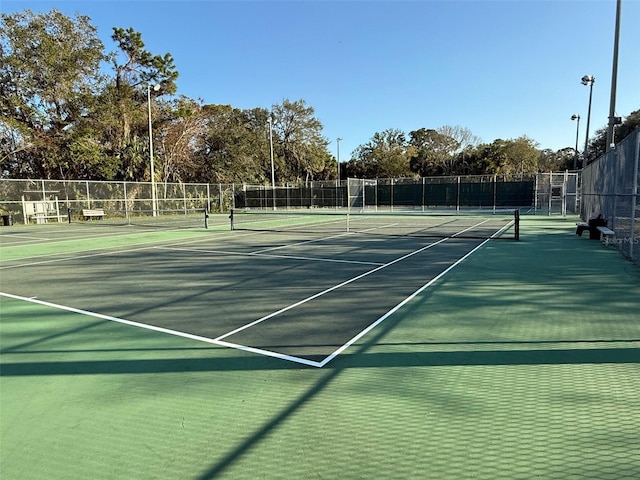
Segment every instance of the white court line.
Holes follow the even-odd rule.
[[[369,262],[350,260],[333,259],[318,257],[309,257],[286,255],[282,255],[266,254],[258,252],[250,252],[246,253],[242,252],[225,251],[191,248],[167,247],[159,247],[153,247],[160,250],[179,251],[202,253],[208,253],[222,255],[237,256],[277,258],[286,259],[335,263],[357,264],[362,265],[379,266],[384,264],[377,262]]]
[[[36,237],[23,234],[0,234],[0,238],[4,237],[9,238],[14,238],[18,237],[20,239],[34,240],[41,241],[51,241],[55,239],[44,237]],[[12,243],[0,245],[1,247],[20,246],[24,245],[24,243],[20,243],[16,242],[17,243]]]
[[[140,247],[123,249],[119,246],[109,247],[99,247],[94,249],[84,250],[84,252],[101,251],[98,253],[91,253],[81,254],[72,252],[58,253],[39,255],[34,258],[38,259],[52,257],[61,257],[59,258],[44,260],[38,260],[17,264],[0,266],[0,270],[5,269],[25,267],[29,266],[63,262],[74,260],[80,258],[89,258],[99,256],[114,255],[155,248],[157,243],[163,243],[167,241],[161,241],[154,244],[148,243],[139,243]],[[211,237],[200,237],[198,238],[178,243],[179,244],[198,243],[196,242],[211,241]],[[94,237],[81,237],[82,241]],[[65,240],[61,242],[77,241],[77,238],[72,240]]]
[[[288,248],[307,244],[317,242],[319,242],[341,237],[365,234],[372,231],[384,228],[388,228],[397,224],[395,223],[385,225],[373,227],[355,232],[346,232],[335,235],[330,236],[291,244],[282,245],[265,249],[259,250],[251,253],[259,254],[279,249]],[[379,263],[372,263],[370,264],[381,265],[383,264]]]
[[[75,313],[108,321],[119,323],[157,332],[194,340],[226,347],[231,347],[240,350],[264,355],[316,367],[320,367],[320,363],[305,359],[251,347],[229,343],[210,338],[165,328],[141,323],[129,320],[71,307],[40,300],[33,298],[25,297],[4,292],[0,292],[0,296],[28,302],[44,306]]]
[[[1,266],[0,265],[0,270],[14,268],[18,268],[39,265],[69,261],[77,259],[111,255],[116,255],[122,253],[127,253],[137,251],[152,249],[155,246],[144,246],[141,247],[123,250],[119,250],[79,255],[70,253],[60,254],[58,255],[69,255],[64,257],[60,258],[37,261],[25,263]],[[54,256],[59,254],[50,254]]]
[[[301,305],[328,293],[385,268],[405,259],[417,254],[438,244],[446,241],[446,239],[442,239],[396,259],[343,282],[334,286],[324,290],[304,299],[263,317],[216,338],[216,340],[221,340],[227,337],[258,324],[264,321]]]
[[[115,236],[134,235],[140,235],[145,232],[135,233],[128,233],[124,234],[120,232],[110,233],[101,232],[99,233],[79,236],[71,238],[59,238],[61,239],[42,237],[27,237],[36,241],[25,243],[18,243],[11,245],[3,245],[4,247],[19,246],[28,246],[37,245],[43,242],[61,243],[76,242],[82,240],[88,240],[98,238],[110,238]]]
[[[276,352],[229,342],[217,340],[211,341],[219,345],[243,351],[250,352],[281,359],[319,368],[323,366],[320,362],[310,360],[305,358],[287,355]]]
[[[331,354],[319,363],[319,367],[323,367],[334,358],[373,329],[414,298],[432,285],[471,255],[487,243],[491,239],[487,239],[473,249],[465,255],[452,264],[439,274],[402,301],[386,313]]]
[[[502,228],[491,236],[491,238],[485,240],[448,267],[443,271],[390,310],[365,329],[359,333],[319,363],[319,367],[323,367],[338,355],[373,329],[380,324],[399,309],[418,295],[428,288],[445,275],[482,247],[492,239],[497,237],[500,233],[511,226],[511,223]],[[452,237],[464,233],[467,229],[453,235]],[[481,222],[477,225],[484,223],[485,222]]]
[[[346,232],[339,234],[321,238],[298,242],[291,244],[286,244],[255,251],[254,253],[259,254],[265,252],[286,248],[288,248],[302,245],[324,241],[335,238],[343,237],[349,234]]]
[[[346,231],[342,233],[321,238],[298,242],[292,244],[280,245],[276,247],[272,247],[265,249],[256,251],[255,253],[260,253],[280,249],[293,247],[301,245],[329,240],[335,238],[343,237],[347,236],[351,236],[355,234],[365,234],[372,231],[391,227],[397,225],[397,223],[392,223],[373,227],[356,232],[352,232]],[[291,231],[295,233],[295,229]]]
[[[82,240],[86,240],[116,236],[125,236],[120,234],[108,234],[106,235],[94,235],[71,238],[72,239],[62,239],[58,240],[54,239],[50,239],[53,244],[75,242]],[[38,255],[34,258],[44,258],[56,256],[66,255],[65,257],[53,260],[57,262],[77,258],[81,258],[84,257],[74,252],[66,252],[62,253],[53,253]],[[115,246],[113,247],[99,247],[97,248],[84,250],[84,252],[89,252],[99,250],[111,250],[113,253],[135,251],[131,249],[123,250],[118,249],[122,247]],[[5,245],[4,248],[25,246],[24,244],[15,244],[13,245]],[[16,266],[27,266],[34,264],[40,264],[40,262],[35,263],[28,263]],[[140,242],[139,245],[143,245],[145,246],[140,248],[146,248],[150,243],[146,243]],[[14,266],[6,266],[1,268],[13,268]],[[103,255],[107,253],[95,254],[98,255]],[[143,234],[132,234],[136,236]],[[27,246],[31,246],[34,244],[29,244]],[[46,264],[46,261],[41,262]]]
[[[1,292],[0,296],[16,299],[89,316],[154,331],[212,344],[228,347],[248,352],[255,353],[320,368],[324,366],[350,346],[365,335],[404,305],[414,298],[487,243],[490,239],[484,241],[417,290],[411,295],[398,304],[364,330],[359,333],[342,346],[320,362],[311,361],[307,359],[228,342],[222,339],[255,325],[286,311],[384,268],[448,240],[448,237],[440,240],[355,277],[342,283],[248,324],[233,331],[213,339],[196,335],[132,321],[44,301]],[[463,233],[466,229],[452,236],[453,237]],[[110,253],[102,253],[90,256],[105,255]],[[155,246],[149,246],[144,248],[160,248]],[[500,232],[498,232],[491,237],[497,236]]]
[[[248,348],[241,345],[228,342],[223,342],[223,339],[241,331],[256,325],[307,302],[355,281],[430,248],[444,242],[488,221],[484,220],[477,224],[460,231],[448,238],[444,238],[417,250],[355,277],[293,304],[216,338],[215,340],[232,348]],[[507,227],[504,227],[485,240],[439,274],[402,301],[365,329],[320,362],[315,362],[307,361],[306,365],[316,366],[320,368],[324,366],[343,351],[365,335],[391,315],[450,271],[500,233]]]

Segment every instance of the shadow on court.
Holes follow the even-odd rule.
[[[375,353],[357,352],[353,354],[344,354],[327,368],[337,370],[355,368],[457,366],[569,365],[574,364],[614,364],[637,363],[640,356],[640,348],[592,348],[525,350],[466,350],[460,351]],[[175,358],[165,359],[108,360],[86,361],[38,362],[15,362],[3,364],[0,376],[86,375],[102,375],[201,372],[215,371],[278,370],[312,368],[270,357],[260,356],[246,356],[248,357],[184,359]]]

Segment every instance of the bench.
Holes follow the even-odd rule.
[[[615,232],[612,230],[604,226],[598,226],[597,229],[605,243],[608,243],[608,237],[610,236],[614,236]]]
[[[105,217],[104,209],[83,209],[82,212],[83,217],[84,216],[85,220],[89,220],[93,218],[101,219]]]
[[[598,227],[607,227],[607,220],[599,214],[595,215],[595,214],[586,222],[577,222],[576,225],[577,226],[576,235],[581,236],[584,231],[587,230],[589,231],[589,239],[600,240],[601,236],[601,233],[598,229]]]

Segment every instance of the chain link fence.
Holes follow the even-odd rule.
[[[449,209],[453,210],[470,209],[525,209],[533,213],[556,214],[577,214],[577,174],[565,172],[558,174],[541,174],[506,176],[488,175],[410,178],[350,179],[340,181],[309,182],[305,184],[278,185],[274,188],[263,185],[245,185],[235,190],[234,207],[258,209],[331,208],[409,210]]]
[[[232,206],[234,185],[215,184],[160,183],[142,182],[110,182],[62,180],[22,180],[2,179],[0,183],[0,209],[4,223],[44,223],[52,221],[64,222],[70,217],[81,217],[83,209],[104,209],[105,216],[113,218],[150,215],[166,212],[178,213],[204,209],[213,213],[228,211]],[[155,185],[155,197],[152,193]]]
[[[81,218],[83,209],[101,209],[108,218],[127,218],[166,213],[177,214],[206,209],[210,213],[229,212],[232,208],[283,209],[308,208],[407,210],[447,209],[452,210],[484,209],[518,209],[526,213],[551,214],[577,214],[578,198],[576,173],[563,173],[505,176],[490,175],[380,179],[355,179],[309,182],[301,184],[279,184],[275,188],[268,185],[123,182],[0,179],[0,212],[5,222],[28,223],[65,222],[69,216]]]
[[[608,227],[616,233],[605,241],[612,244],[635,263],[640,265],[640,199],[638,188],[640,181],[640,129],[636,129],[613,149],[583,169],[581,177],[582,185],[582,196],[581,217],[585,221],[594,213],[601,213],[608,222]]]

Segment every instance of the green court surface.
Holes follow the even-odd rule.
[[[302,236],[230,231],[224,217],[213,218],[209,229],[164,230],[75,224],[0,227],[0,479],[277,479],[284,478],[399,479],[640,478],[640,270],[608,245],[574,235],[576,218],[540,217],[522,217],[520,241],[366,237],[343,236],[326,243]]]

